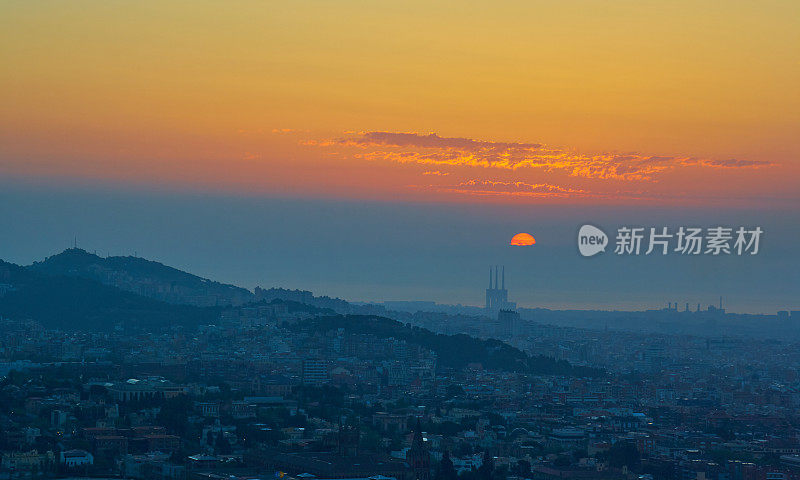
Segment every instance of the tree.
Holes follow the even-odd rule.
[[[529,461],[523,459],[519,459],[516,464],[513,473],[522,476],[527,476],[531,474],[531,466]]]
[[[561,455],[563,456],[559,456],[553,461],[553,465],[557,467],[566,467],[570,465],[572,463],[569,457],[565,456]]]
[[[157,419],[159,423],[179,436],[184,436],[189,427],[188,414],[191,408],[191,402],[186,395],[178,395],[178,396],[165,400],[161,406]]]
[[[572,452],[572,457],[574,461],[577,461],[581,459],[581,458],[585,458],[589,456],[588,453],[587,449],[583,448],[585,449],[577,449]]]
[[[617,468],[624,466],[633,467],[637,466],[640,462],[640,455],[634,443],[621,441],[614,444],[606,454],[610,465]]]
[[[461,386],[456,384],[451,384],[446,387],[446,397],[451,398],[459,396],[463,396],[465,392]]]
[[[505,418],[502,416],[498,414],[493,412],[489,412],[487,415],[489,422],[490,420],[490,425],[494,426],[497,425],[501,425],[505,426]]]
[[[216,455],[230,455],[232,452],[232,448],[230,443],[223,433],[221,433],[217,436],[214,448]]]
[[[450,421],[444,421],[438,424],[431,424],[428,430],[429,431],[444,435],[453,436],[457,435],[464,428],[460,424]]]
[[[478,475],[481,480],[491,480],[495,469],[494,458],[489,454],[488,450],[485,450],[483,456],[482,463],[478,470]]]
[[[456,480],[458,476],[453,463],[450,457],[449,451],[446,450],[443,454],[442,458],[437,467],[436,474],[435,472],[434,480]]]

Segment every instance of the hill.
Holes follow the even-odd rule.
[[[133,257],[119,257],[101,258],[79,249],[70,249],[25,268],[0,260],[0,316],[17,319],[33,319],[48,327],[69,330],[108,330],[119,324],[128,327],[155,328],[177,325],[189,327],[217,322],[221,308],[169,303],[125,290],[109,283],[126,286],[140,291],[169,285],[167,292],[183,291],[197,294],[205,292],[227,299],[244,297],[245,289],[210,281],[155,262]],[[374,335],[381,338],[393,337],[435,351],[442,366],[461,369],[471,363],[481,363],[485,368],[528,373],[595,377],[603,375],[603,370],[577,366],[548,357],[532,356],[500,340],[475,338],[464,334],[452,335],[437,334],[429,330],[376,315],[335,315],[335,310],[277,298],[270,301],[287,303],[289,311],[303,311],[317,316],[288,326],[292,329],[314,333],[343,329],[353,333]],[[246,304],[250,308],[268,304],[268,299]],[[295,291],[272,290],[276,293],[298,295]],[[154,293],[165,293],[157,288]]]
[[[110,330],[117,324],[132,327],[155,328],[174,325],[193,326],[204,323],[214,323],[220,313],[217,308],[203,308],[185,305],[173,305],[124,291],[112,286],[104,285],[94,280],[79,277],[46,275],[0,260],[0,316],[15,319],[34,319],[46,327],[67,330]]]
[[[93,280],[135,294],[173,304],[182,304],[198,306],[210,306],[241,305],[255,299],[253,293],[246,289],[232,285],[213,281],[152,261],[137,257],[127,256],[101,257],[77,248],[71,248],[26,267],[31,271],[44,275],[76,277]]]
[[[499,340],[491,339],[483,340],[463,334],[453,335],[437,334],[424,328],[413,326],[383,317],[355,315],[339,315],[307,319],[289,327],[296,330],[319,333],[342,328],[349,333],[370,334],[382,338],[391,337],[424,347],[435,352],[441,365],[453,368],[462,368],[471,363],[480,363],[486,368],[524,373],[550,375],[563,375],[587,377],[596,377],[605,375],[604,370],[587,367],[575,366],[566,361],[543,356],[531,356],[520,350]]]

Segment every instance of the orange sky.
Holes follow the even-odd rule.
[[[597,1],[451,2],[206,2],[194,0],[121,2],[3,2],[0,6],[0,175],[5,178],[43,178],[278,195],[358,198],[397,201],[608,202],[669,204],[734,202],[796,207],[800,166],[800,35],[798,2]]]

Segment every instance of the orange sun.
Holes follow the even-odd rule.
[[[530,246],[536,244],[535,238],[531,235],[527,233],[518,233],[511,238],[510,245],[513,246]]]

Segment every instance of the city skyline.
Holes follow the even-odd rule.
[[[505,1],[219,0],[54,1],[4,0],[0,2],[0,420],[0,480],[800,480],[800,0],[509,0]]]
[[[357,305],[384,305],[388,308],[398,307],[402,311],[410,311],[416,308],[426,311],[421,305],[428,305],[436,311],[442,310],[456,313],[462,307],[469,308],[472,315],[483,314],[491,318],[496,316],[500,310],[516,311],[518,307],[517,301],[509,301],[509,291],[506,287],[505,265],[494,265],[489,267],[489,279],[483,306],[477,301],[458,303],[440,299],[391,298],[369,299],[346,298],[333,296],[332,300],[342,300]],[[724,295],[719,295],[717,304],[704,300],[694,303],[687,301],[674,301],[667,299],[665,309],[663,305],[643,305],[631,308],[617,307],[601,308],[589,306],[582,308],[565,306],[519,305],[523,309],[576,310],[595,311],[602,310],[623,312],[666,311],[698,313],[716,311],[725,313],[726,309],[723,305]],[[115,254],[94,250],[88,250],[79,245],[77,237],[73,237],[72,244],[65,249],[36,259],[29,265],[20,264],[21,267],[34,268],[39,264],[53,258],[62,256],[70,252],[77,252],[100,261],[111,259],[125,260],[127,258],[140,259],[146,262],[154,262],[170,269],[176,268],[142,256],[137,252]],[[259,290],[275,288],[300,292],[319,297],[331,297],[327,292],[311,291],[301,287],[288,287],[284,285],[260,284],[250,287],[244,287],[239,284],[222,284],[220,285],[246,289],[251,294],[255,292],[257,298]],[[788,314],[798,311],[790,306],[771,312],[766,311],[754,312],[728,311],[728,313],[765,315]],[[202,280],[217,283],[217,279],[197,277]],[[190,268],[181,272],[195,276]],[[679,304],[685,307],[679,310]]]

